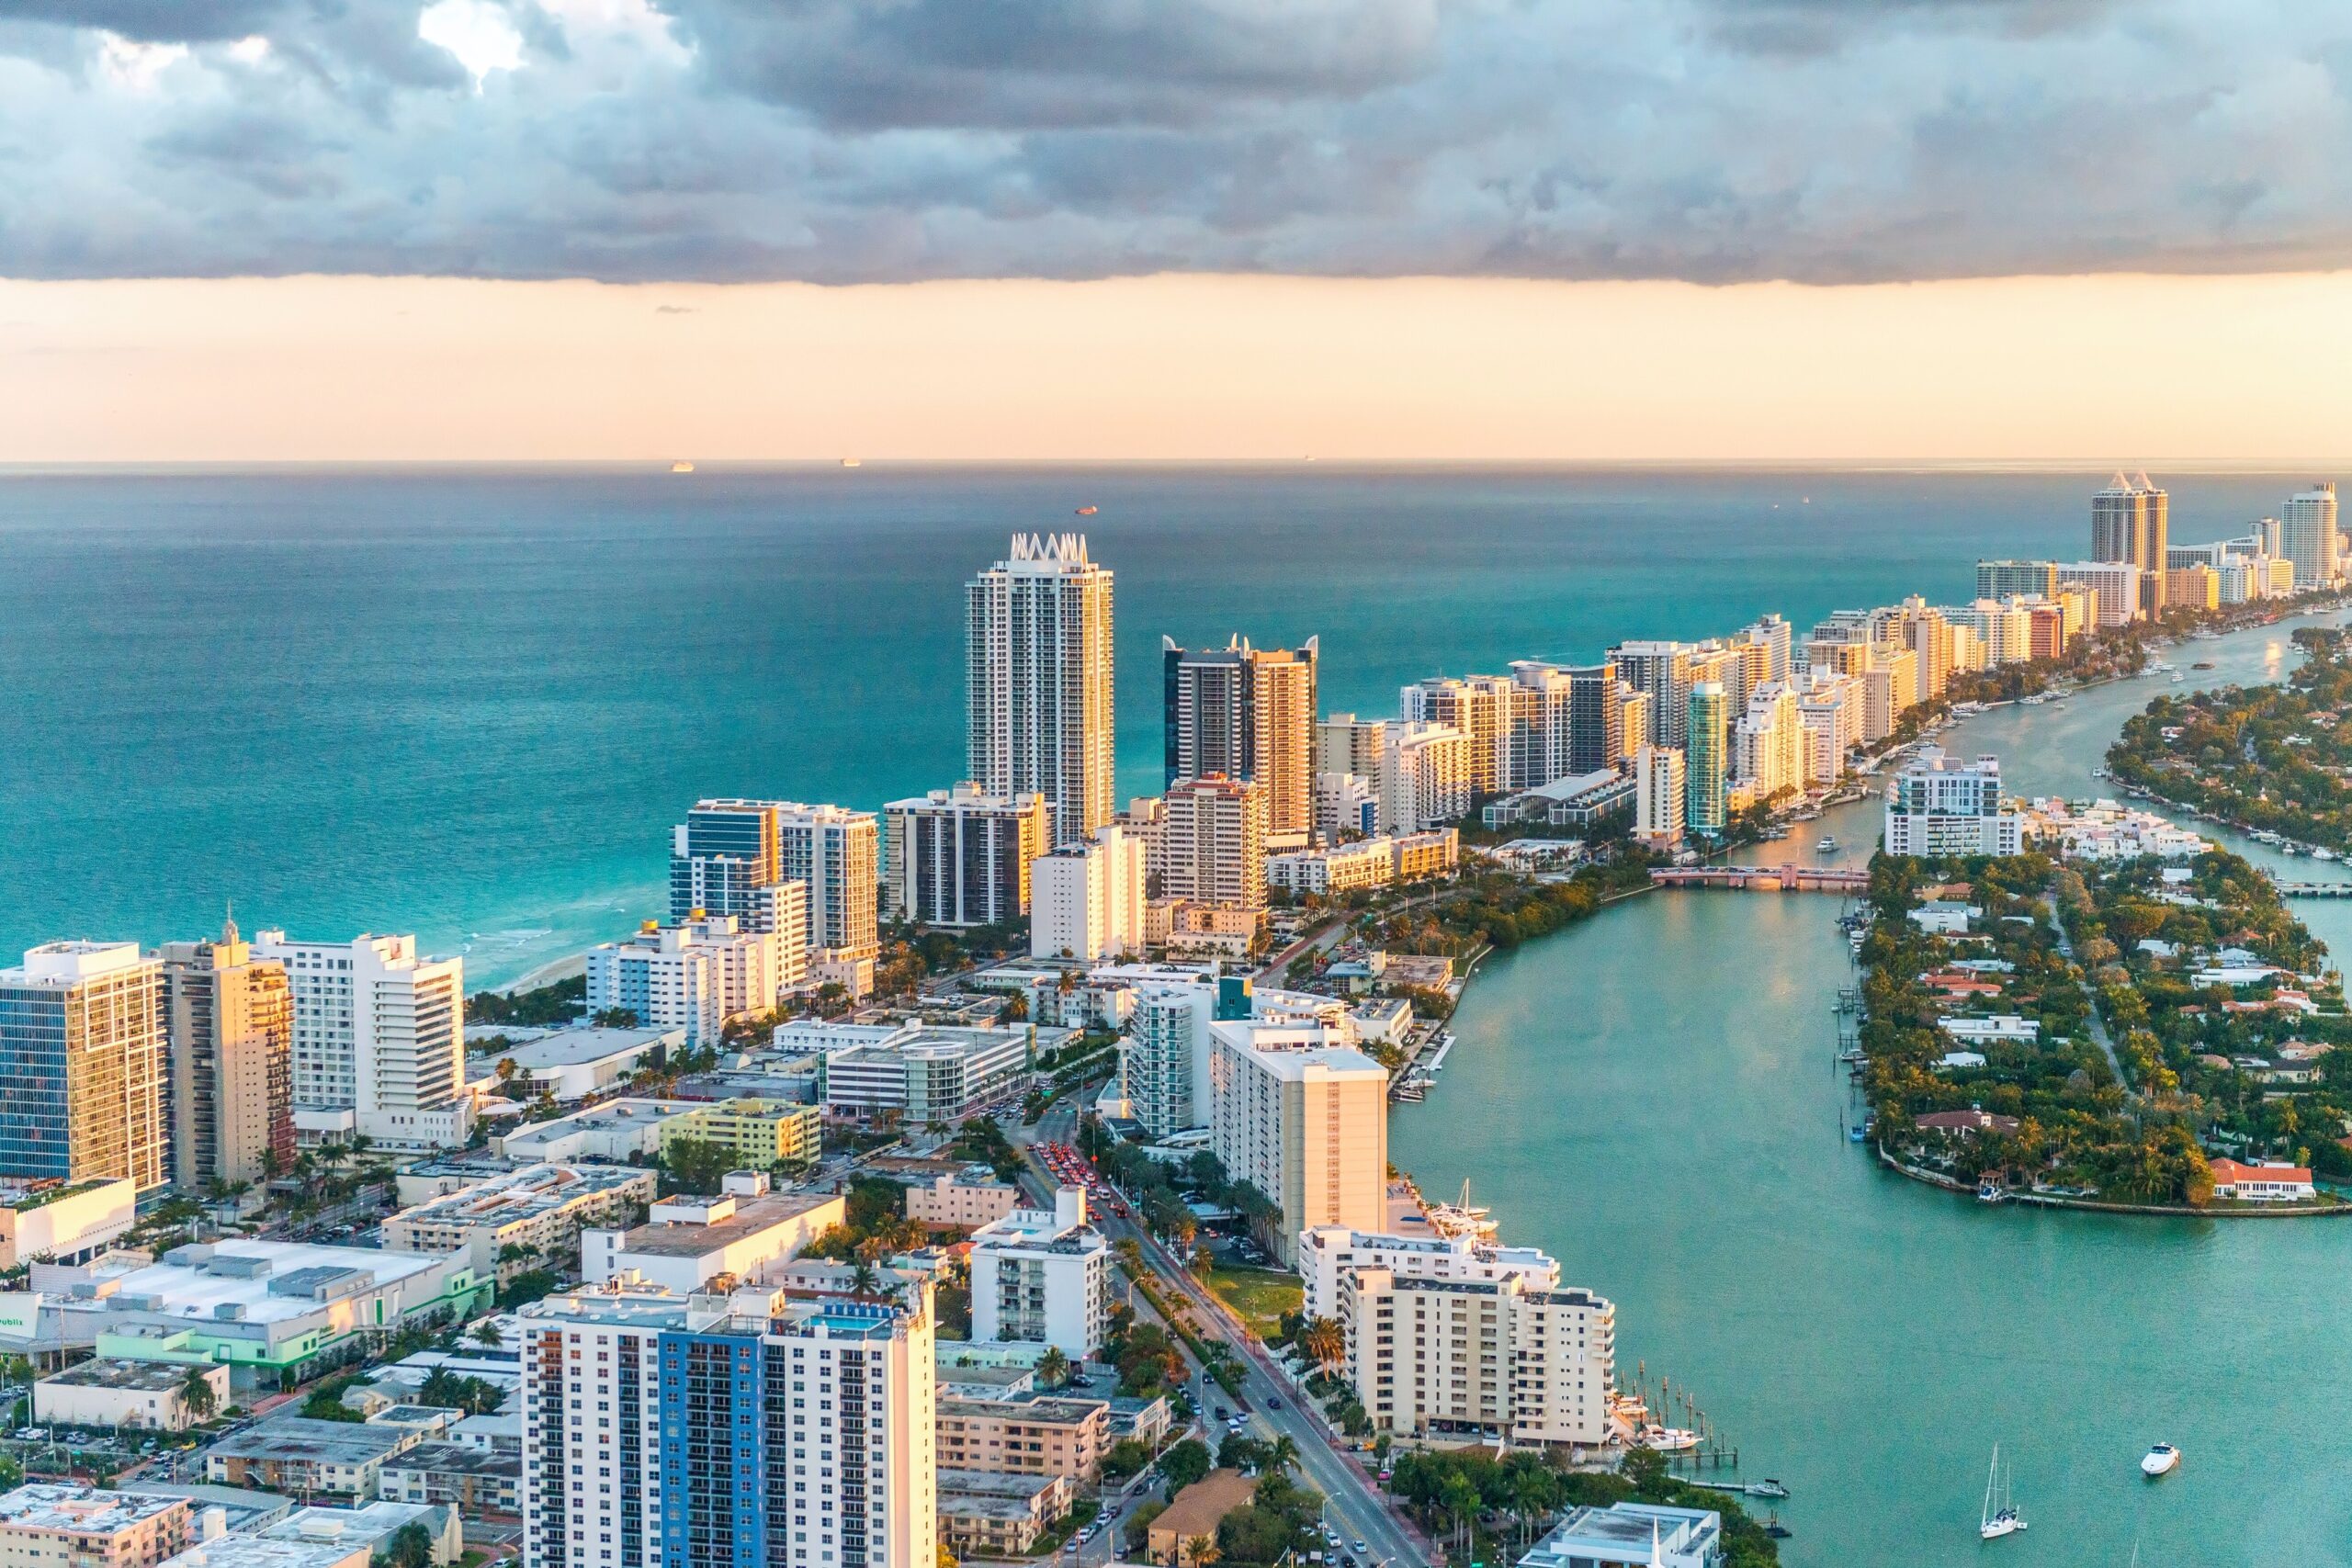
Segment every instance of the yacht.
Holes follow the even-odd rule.
[[[2143,1474],[2152,1478],[2163,1475],[2177,1468],[2182,1457],[2181,1451],[2177,1446],[2167,1442],[2158,1442],[2153,1446],[2143,1457],[2140,1464]]]
[[[1980,1523],[1980,1539],[1990,1540],[2024,1530],[2029,1527],[2010,1500],[2008,1479],[2000,1468],[1997,1442],[1994,1449]]]
[[[1633,1440],[1635,1445],[1661,1451],[1681,1451],[1697,1448],[1701,1441],[1699,1434],[1692,1430],[1648,1425],[1644,1427]]]
[[[695,471],[695,464],[690,460],[681,459],[673,462],[670,470],[673,474],[687,474]]]
[[[2314,847],[2310,852],[2311,857],[2316,861],[2332,862],[2339,859],[2337,852],[2323,847]]]
[[[1817,841],[1816,852],[1822,853],[1836,853],[1841,847],[1838,840],[1832,835],[1825,835]]]
[[[2006,1201],[2007,1194],[1999,1184],[1989,1179],[1981,1181],[1975,1196],[1980,1202],[1999,1203]]]

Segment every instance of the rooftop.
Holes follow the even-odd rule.
[[[548,1163],[531,1165],[400,1212],[390,1223],[495,1227],[522,1223],[573,1202],[631,1188],[644,1188],[649,1200],[652,1195],[653,1171],[628,1166],[582,1166]]]
[[[91,1280],[115,1282],[112,1297],[75,1303],[114,1311],[141,1311],[195,1321],[278,1322],[308,1315],[322,1304],[314,1292],[326,1284],[348,1280],[360,1289],[387,1286],[447,1265],[446,1257],[389,1250],[239,1239],[175,1249],[161,1262],[144,1262],[136,1254],[109,1254],[89,1266]]]
[[[1108,1401],[1047,1396],[999,1399],[944,1398],[937,1400],[937,1415],[974,1418],[1035,1422],[1049,1425],[1080,1425],[1109,1411]]]
[[[430,1441],[419,1444],[386,1462],[386,1470],[407,1470],[492,1476],[520,1475],[520,1454],[501,1454],[466,1443]],[[519,1416],[516,1429],[519,1433]]]
[[[69,1483],[35,1483],[21,1485],[0,1497],[0,1526],[17,1529],[47,1529],[89,1534],[109,1534],[132,1527],[185,1506],[183,1498],[130,1495]]]
[[[1151,1523],[1153,1531],[1171,1531],[1180,1541],[1197,1536],[1214,1536],[1225,1516],[1253,1498],[1255,1482],[1237,1470],[1216,1470],[1177,1495],[1172,1503]]]
[[[320,1419],[296,1416],[277,1416],[220,1439],[204,1450],[208,1456],[257,1460],[308,1460],[337,1464],[353,1464],[385,1459],[411,1439],[412,1433],[403,1427]]]
[[[371,1547],[408,1523],[423,1521],[432,1529],[435,1517],[444,1514],[444,1506],[376,1500],[352,1507],[305,1506],[262,1531],[262,1540],[335,1545],[345,1550],[364,1546]]]
[[[232,1533],[193,1548],[165,1562],[161,1568],[332,1568],[368,1550],[366,1541],[329,1543],[311,1540],[293,1540]]]
[[[731,1218],[707,1224],[687,1223],[650,1224],[628,1230],[620,1237],[619,1251],[655,1257],[695,1258],[796,1220],[824,1204],[842,1202],[838,1194],[810,1191],[780,1193],[739,1203]]]
[[[99,1359],[83,1362],[40,1380],[43,1384],[161,1393],[175,1390],[185,1384],[190,1368],[172,1362]]]
[[[546,1034],[531,1041],[480,1054],[484,1060],[493,1064],[512,1060],[521,1071],[531,1072],[600,1062],[640,1053],[659,1044],[683,1043],[684,1030],[632,1029],[582,1026]]]
[[[1066,1478],[1059,1476],[977,1471],[942,1467],[936,1472],[937,1490],[943,1499],[951,1495],[967,1498],[984,1496],[1029,1499],[1066,1483]]]

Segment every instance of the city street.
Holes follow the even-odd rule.
[[[1289,1436],[1298,1450],[1301,1477],[1329,1499],[1326,1515],[1347,1544],[1363,1540],[1369,1548],[1368,1564],[1401,1568],[1425,1563],[1429,1558],[1381,1500],[1374,1479],[1352,1456],[1338,1450],[1317,1416],[1301,1408],[1302,1395],[1268,1363],[1261,1347],[1235,1321],[1221,1303],[1145,1229],[1105,1211],[1093,1211],[1092,1221],[1114,1243],[1132,1235],[1159,1276],[1193,1302],[1195,1328],[1204,1337],[1224,1342],[1236,1350],[1243,1392],[1238,1401],[1204,1377],[1195,1378],[1204,1414],[1219,1404],[1249,1411],[1252,1437]],[[1048,1192],[1053,1181],[1026,1145],[1033,1141],[1074,1142],[1078,1112],[1073,1105],[1053,1107],[1034,1131],[1012,1134],[1031,1164],[1033,1178]]]

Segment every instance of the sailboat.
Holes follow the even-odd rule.
[[[1986,1541],[2027,1529],[2027,1524],[2011,1504],[2008,1478],[2001,1470],[1997,1442],[1994,1447],[1980,1522],[1980,1537]]]

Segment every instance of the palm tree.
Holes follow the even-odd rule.
[[[1272,1440],[1266,1448],[1267,1465],[1270,1470],[1280,1471],[1296,1464],[1300,1457],[1298,1447],[1294,1439],[1286,1434],[1281,1434]]]
[[[1036,1373],[1039,1381],[1051,1389],[1058,1389],[1068,1382],[1072,1369],[1068,1356],[1057,1347],[1050,1347],[1037,1363]]]
[[[492,1320],[485,1318],[473,1330],[473,1337],[476,1343],[488,1348],[498,1348],[503,1342],[503,1337],[499,1329]]]
[[[851,1294],[862,1297],[872,1295],[878,1282],[878,1273],[870,1260],[861,1258],[854,1265],[851,1280]]]
[[[1218,1560],[1221,1555],[1215,1538],[1208,1535],[1197,1535],[1186,1539],[1182,1544],[1179,1553],[1179,1563],[1190,1564],[1193,1568],[1204,1568]]]
[[[1328,1374],[1340,1363],[1346,1353],[1346,1338],[1341,1325],[1329,1316],[1318,1316],[1311,1321],[1300,1331],[1299,1347]]]
[[[192,1417],[198,1422],[209,1419],[218,1410],[218,1397],[204,1368],[191,1366],[178,1389],[182,1401]]]

